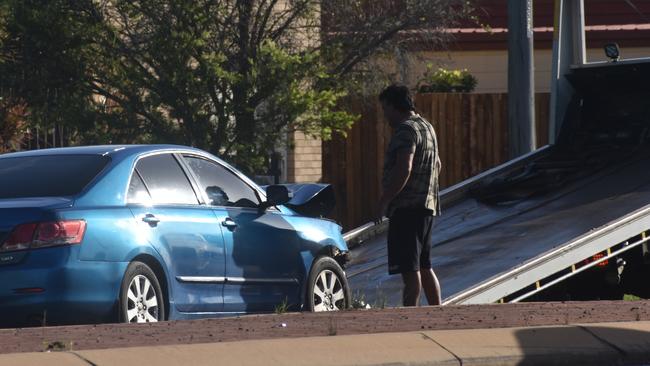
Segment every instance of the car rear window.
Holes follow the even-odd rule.
[[[110,161],[109,157],[97,155],[49,155],[45,156],[37,156],[6,158],[0,159],[0,199],[12,198],[33,197],[71,196],[80,193],[83,189],[105,166]]]

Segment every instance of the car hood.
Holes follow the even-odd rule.
[[[325,217],[329,215],[336,203],[335,194],[332,186],[328,184],[289,184],[285,185],[292,195],[292,199],[284,205],[300,214],[309,217]]]

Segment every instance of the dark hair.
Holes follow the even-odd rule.
[[[415,107],[409,90],[406,86],[399,84],[392,84],[384,89],[379,96],[379,100],[392,106],[401,112],[407,112],[414,111]]]

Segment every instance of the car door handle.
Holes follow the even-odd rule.
[[[237,227],[237,223],[236,223],[230,218],[226,218],[226,219],[222,221],[222,226],[230,228],[234,228]]]
[[[160,219],[159,219],[152,214],[146,214],[142,219],[142,221],[154,226],[160,222]]]

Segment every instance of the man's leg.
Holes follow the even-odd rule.
[[[421,281],[422,286],[429,305],[441,305],[441,294],[439,282],[433,270],[431,268],[427,269],[420,269]]]
[[[420,294],[421,284],[420,271],[414,271],[412,272],[408,272],[402,273],[402,277],[404,285],[403,296],[403,306],[418,306]]]

